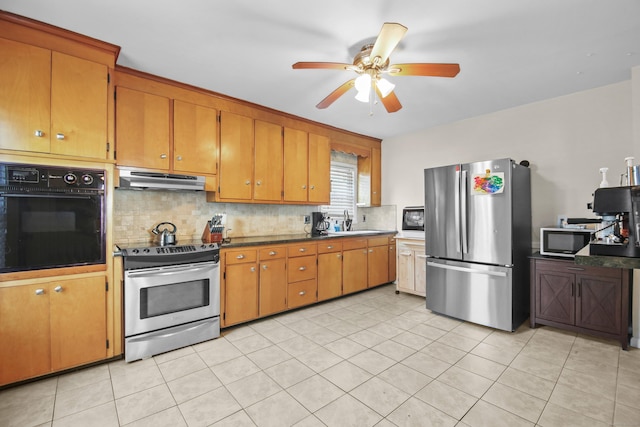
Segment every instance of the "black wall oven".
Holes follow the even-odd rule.
[[[105,263],[106,244],[105,239],[105,171],[34,165],[0,163],[0,273],[14,272]]]

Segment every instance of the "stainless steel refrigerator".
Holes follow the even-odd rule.
[[[531,252],[531,214],[530,169],[507,158],[495,160],[445,166],[425,169],[425,217],[426,277],[426,308],[456,318],[499,329],[513,331],[529,316],[529,256]]]

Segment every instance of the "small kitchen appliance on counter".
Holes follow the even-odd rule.
[[[176,237],[177,227],[173,224],[169,222],[162,222],[155,227],[152,231],[152,233],[159,236],[159,240],[160,246],[164,246],[175,245],[177,242]],[[167,228],[160,230],[160,226],[167,225],[172,227],[171,231]]]
[[[204,244],[199,242],[188,244],[169,246],[149,246],[120,248],[124,263],[124,292],[125,361],[129,362],[219,337],[220,333],[220,294],[219,245],[215,243]]]
[[[328,230],[330,225],[323,212],[311,212],[312,219],[312,228],[311,232],[312,236],[320,236],[328,234]]]
[[[402,217],[402,227],[401,231],[398,235],[399,238],[411,238],[424,240],[425,235],[424,220],[424,213],[425,211],[424,206],[408,206],[403,208]]]
[[[614,218],[610,223],[610,232],[604,233],[607,237],[593,241],[590,245],[590,254],[628,257],[640,257],[640,186],[625,186],[619,187],[597,188],[594,194],[594,199],[592,207],[595,214],[603,217]]]

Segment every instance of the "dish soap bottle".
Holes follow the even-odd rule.
[[[607,179],[607,175],[608,168],[604,167],[603,167],[599,169],[599,170],[602,176],[602,178],[601,182],[599,186],[601,188],[609,187],[609,183]]]

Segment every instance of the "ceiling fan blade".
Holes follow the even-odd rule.
[[[402,106],[397,97],[393,91],[389,93],[386,97],[382,97],[380,91],[376,86],[376,92],[378,97],[384,106],[388,113],[392,113],[401,110]]]
[[[292,69],[332,69],[347,70],[347,67],[353,67],[353,64],[340,63],[326,62],[298,62],[292,65]]]
[[[372,62],[377,57],[379,57],[379,64],[384,64],[387,60],[389,56],[404,36],[408,28],[398,23],[384,23],[382,28],[371,51],[370,56]]]
[[[388,67],[388,74],[391,76],[426,76],[449,77],[454,77],[459,73],[460,68],[459,64],[435,63],[415,63],[411,64],[395,64]]]
[[[354,86],[355,79],[351,79],[343,84],[332,92],[318,104],[315,106],[319,109],[324,109],[328,107],[341,96],[349,90]]]

